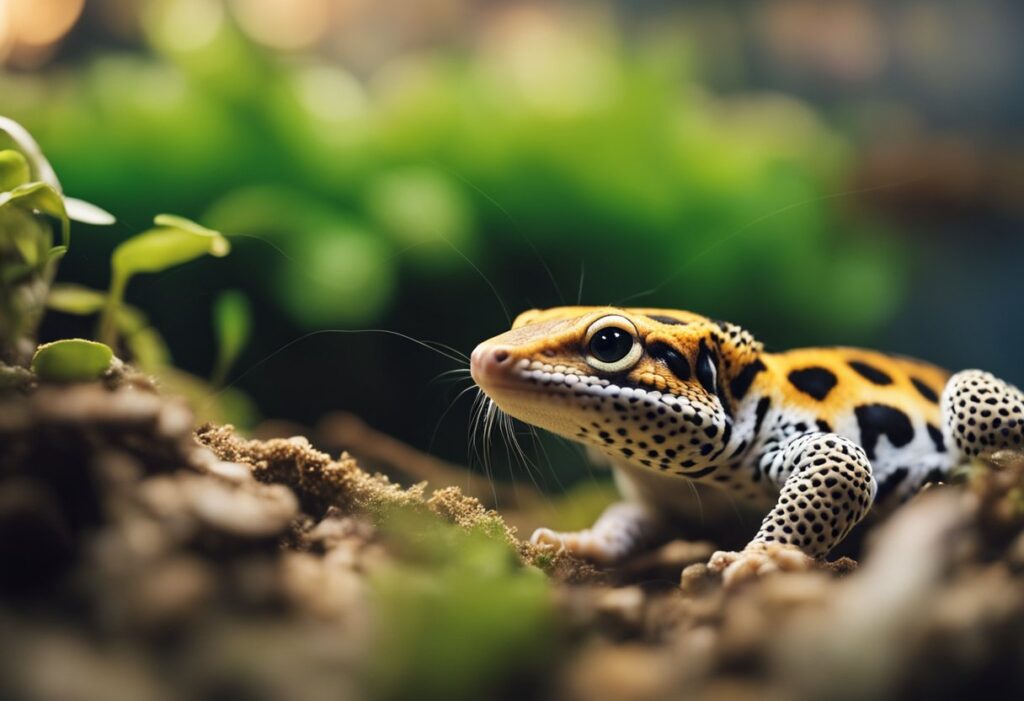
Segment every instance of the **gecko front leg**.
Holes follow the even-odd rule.
[[[722,572],[726,586],[775,570],[806,569],[840,542],[867,513],[877,490],[870,463],[863,449],[855,443],[836,434],[816,432],[799,436],[784,444],[766,472],[766,477],[781,488],[778,502],[764,520],[756,536],[741,552],[717,552],[710,558],[709,569]]]
[[[613,504],[606,509],[591,528],[573,532],[558,532],[545,528],[539,528],[533,534],[530,541],[532,545],[561,551],[602,564],[613,564],[643,549],[658,537],[665,530],[662,521],[649,509],[638,503],[625,501]]]

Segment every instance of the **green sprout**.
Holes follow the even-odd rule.
[[[135,307],[122,303],[119,307],[116,320],[116,326],[124,345],[130,353],[133,363],[147,372],[155,373],[171,364],[169,351],[165,342],[157,330],[151,326],[145,314]],[[107,293],[72,283],[57,283],[51,288],[47,303],[50,310],[78,316],[90,316],[101,313],[107,305]]]
[[[80,316],[101,315],[99,337],[106,347],[115,347],[121,341],[136,365],[148,372],[162,375],[169,372],[172,361],[165,341],[139,309],[125,303],[123,297],[128,282],[135,273],[160,271],[207,254],[225,256],[230,247],[226,239],[220,234],[181,217],[161,215],[154,220],[158,226],[120,244],[112,255],[112,279],[110,292],[104,292],[79,285],[65,283],[54,285],[49,292],[47,306],[52,310]],[[248,338],[248,309],[243,309],[245,301],[236,299],[227,303],[228,308],[219,312],[222,349],[218,367],[228,369]]]
[[[215,330],[218,335],[218,357],[210,379],[212,385],[219,386],[224,383],[232,366],[249,340],[251,329],[251,312],[246,296],[235,290],[227,290],[215,301],[214,308]]]
[[[96,206],[64,196],[55,172],[28,131],[12,120],[0,116],[0,363],[24,366],[34,346],[34,337],[45,307],[48,291],[55,275],[58,262],[70,246],[70,221],[75,220],[98,224],[111,224],[114,218]],[[59,242],[55,240],[59,228]]]
[[[128,282],[135,274],[159,272],[208,254],[217,257],[224,257],[231,249],[227,239],[218,232],[204,227],[184,218],[163,214],[155,218],[156,227],[148,230],[122,243],[114,250],[111,263],[112,273],[111,285],[100,321],[99,340],[112,346],[117,344],[117,320]]]
[[[113,353],[108,345],[83,339],[65,339],[51,343],[40,345],[32,358],[31,370],[42,379],[58,382],[85,382],[98,379],[107,371],[113,360]]]

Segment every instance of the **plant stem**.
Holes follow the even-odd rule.
[[[98,334],[99,340],[117,352],[117,326],[116,321],[118,310],[124,295],[127,281],[127,277],[114,273],[104,309],[101,317]]]

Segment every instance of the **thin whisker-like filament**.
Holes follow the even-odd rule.
[[[522,463],[535,488],[543,494],[543,490],[534,473],[535,468],[538,475],[540,474],[539,468],[530,460],[519,443],[514,431],[513,419],[509,415],[504,415],[504,425],[506,434],[509,442],[514,448],[519,462]]]
[[[477,438],[481,437],[482,432],[486,434],[485,421],[484,416],[490,400],[479,388],[473,404],[470,423],[468,459],[469,467],[472,468],[474,454],[484,469],[484,473],[491,487],[493,500],[496,505],[498,500],[490,465],[488,453],[485,446],[482,451],[478,449]],[[486,435],[482,438],[486,442]]]
[[[459,382],[472,379],[469,368],[456,368],[451,370],[443,371],[430,380],[425,386],[429,386],[441,382]]]
[[[514,225],[514,230],[527,245],[537,258],[551,283],[561,303],[565,305],[565,298],[553,272],[535,244],[524,232],[518,221],[493,197],[477,185],[455,171],[447,171],[455,177],[484,197]]]
[[[578,286],[577,305],[578,306],[582,305],[583,293],[584,288],[585,270],[585,265],[583,261],[581,261],[579,282]]]
[[[832,200],[838,199],[901,187],[912,184],[928,176],[922,175],[898,181],[856,189],[845,190],[791,203],[757,217],[743,225],[722,236],[717,236],[701,249],[697,251],[660,282],[652,287],[611,302],[613,306],[621,306],[627,302],[655,294],[682,275],[702,259],[722,246],[731,242],[759,224],[792,210]]]
[[[447,239],[442,236],[441,239],[474,270],[491,290],[499,304],[506,319],[508,327],[512,327],[512,317],[508,308],[493,282],[489,279],[477,265],[457,247]]]
[[[554,467],[549,454],[536,428],[532,426],[528,426],[529,432],[535,446],[544,457],[547,464],[549,473],[551,474],[557,486],[561,493],[565,494],[567,490],[565,486],[558,477],[558,472]]]
[[[540,479],[544,476],[540,467],[535,461],[528,459],[520,447],[520,452],[523,456],[523,461],[529,475],[533,484],[540,494],[545,502],[550,506],[551,504],[551,498],[547,490],[541,486],[541,480],[534,476],[534,471]],[[549,459],[548,463],[549,471],[555,476],[557,483],[557,476],[554,471]],[[529,427],[532,435],[536,447],[535,433],[533,427]]]
[[[255,363],[250,366],[219,389],[207,396],[204,406],[214,401],[220,396],[258,368],[290,348],[312,337],[328,334],[348,334],[371,333],[389,335],[404,339],[442,356],[462,366],[468,367],[469,357],[460,351],[440,342],[418,339],[404,333],[388,329],[370,328],[372,329],[326,329],[314,331],[304,334],[284,344]]]
[[[459,400],[466,394],[475,389],[480,390],[476,385],[470,385],[460,391],[444,410],[439,417],[431,434],[427,449],[427,453],[431,453],[439,430],[444,420]]]
[[[472,469],[474,457],[479,458],[477,447],[477,440],[479,436],[480,424],[479,420],[482,409],[484,396],[482,391],[477,387],[477,393],[473,400],[470,411],[470,418],[467,437],[467,461]]]
[[[699,523],[702,530],[705,528],[705,520],[703,504],[698,490],[692,479],[684,478],[685,483],[689,486],[695,498],[699,515]]]

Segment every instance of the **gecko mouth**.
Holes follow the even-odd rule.
[[[651,409],[673,414],[684,420],[693,420],[700,412],[688,398],[661,391],[619,386],[604,378],[581,374],[571,369],[523,359],[499,374],[474,374],[474,378],[483,391],[500,403],[503,395],[535,396],[542,395],[566,399],[586,409],[612,402],[614,410],[627,414],[628,409]]]

